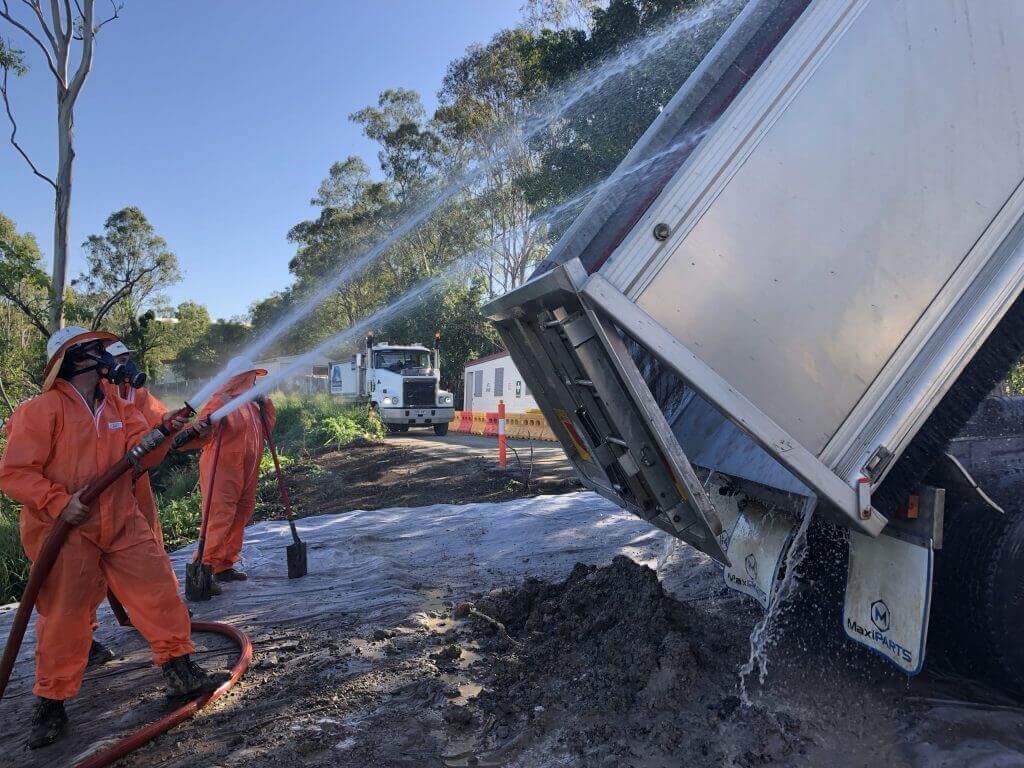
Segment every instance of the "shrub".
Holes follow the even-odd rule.
[[[175,550],[197,539],[201,516],[202,500],[197,486],[185,495],[177,498],[172,498],[161,496],[157,498],[160,522],[163,533],[166,550]]]
[[[27,580],[30,564],[22,549],[19,530],[18,506],[0,494],[0,604],[19,600]]]

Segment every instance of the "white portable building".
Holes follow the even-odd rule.
[[[465,368],[463,410],[468,411],[496,412],[498,408],[498,400],[504,400],[507,413],[520,413],[538,409],[537,403],[508,353],[501,352],[469,362]]]

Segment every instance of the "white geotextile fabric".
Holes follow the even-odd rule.
[[[294,581],[287,578],[285,548],[291,541],[288,524],[282,521],[263,522],[247,528],[241,566],[250,576],[249,582],[225,586],[225,595],[206,603],[190,604],[197,619],[224,619],[245,626],[299,622],[309,627],[333,617],[382,626],[396,624],[418,611],[444,609],[443,601],[517,582],[527,575],[545,578],[562,578],[576,562],[605,563],[618,553],[654,566],[666,547],[668,536],[597,495],[581,492],[491,504],[444,505],[351,512],[305,518],[297,522],[301,539],[308,545],[309,576]],[[195,551],[194,545],[170,554],[180,580]],[[0,631],[6,636],[15,605],[0,607]],[[99,613],[102,630],[110,629],[114,619],[105,604]],[[30,654],[35,640],[30,628],[21,655]]]

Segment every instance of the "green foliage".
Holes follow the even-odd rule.
[[[180,497],[174,498],[163,496],[158,497],[159,518],[164,537],[165,548],[170,551],[186,545],[196,540],[201,520],[202,502],[198,487]]]
[[[1003,393],[1007,395],[1018,396],[1024,395],[1024,363],[1018,363],[1011,371],[1003,383]]]
[[[24,61],[24,51],[19,49],[14,48],[4,39],[0,36],[0,70],[11,73],[19,77],[25,74],[29,70]]]
[[[103,235],[91,235],[83,245],[86,257],[86,270],[72,281],[64,312],[66,322],[105,329],[117,334],[133,349],[136,363],[152,376],[158,372],[162,360],[175,354],[167,325],[162,318],[164,299],[161,291],[180,280],[177,258],[167,247],[139,208],[133,206],[114,212],[105,220]]]
[[[428,342],[435,329],[444,334],[442,384],[460,394],[463,365],[470,359],[497,350],[499,340],[481,316],[480,304],[523,283],[571,218],[545,225],[534,219],[540,209],[560,204],[610,173],[691,72],[743,4],[736,0],[730,9],[666,46],[664,51],[609,82],[606,91],[581,100],[560,120],[527,143],[518,138],[520,127],[534,116],[537,104],[632,41],[702,3],[698,0],[530,0],[525,10],[529,25],[499,32],[488,44],[472,46],[449,66],[438,94],[439,108],[429,117],[417,93],[401,88],[384,90],[375,103],[349,116],[378,147],[379,178],[356,156],[334,163],[311,201],[317,213],[288,232],[297,252],[289,265],[294,284],[251,307],[254,333],[263,333],[340,271],[349,268],[353,273],[304,321],[287,330],[271,354],[293,354],[311,347],[392,302],[419,282],[462,264],[469,276],[453,278],[438,295],[423,299],[415,310],[376,329],[379,337],[398,342]],[[488,169],[412,231],[359,271],[352,265],[466,168],[474,164]],[[337,358],[352,350],[335,350]]]
[[[112,213],[105,222],[103,235],[90,235],[83,245],[87,265],[84,273],[71,283],[83,292],[82,301],[92,312],[93,327],[104,326],[120,336],[134,350],[137,364],[152,369],[162,356],[159,351],[163,341],[159,326],[152,324],[156,314],[153,308],[163,304],[162,290],[181,280],[177,258],[168,248],[165,240],[158,235],[139,207],[131,206]],[[149,312],[143,314],[144,307],[149,307]]]
[[[221,369],[226,361],[236,354],[252,336],[252,330],[249,325],[236,320],[227,320],[219,319],[214,323],[207,323],[203,329],[201,313],[193,312],[189,322],[195,323],[192,338],[180,348],[172,365],[178,374],[187,379],[209,377]]]
[[[49,280],[42,266],[42,257],[34,235],[18,233],[12,220],[0,213],[0,387],[0,396],[0,416],[6,416],[6,399],[15,405],[38,391],[39,375],[45,360],[45,320],[49,306],[48,288]]]
[[[561,202],[608,176],[689,76],[744,4],[735,0],[714,13],[709,20],[680,35],[658,53],[626,71],[604,87],[607,93],[579,101],[553,130],[538,136],[533,145],[539,156],[535,171],[518,179],[532,206],[549,206]],[[523,56],[539,63],[531,72],[544,88],[555,89],[607,57],[612,56],[635,39],[656,30],[678,14],[703,5],[702,0],[611,0],[606,7],[592,7],[588,31],[574,29],[542,30],[522,43],[528,50]],[[568,225],[568,221],[551,233],[554,238]],[[609,100],[614,100],[614,108],[608,108]]]
[[[22,549],[19,530],[18,506],[0,494],[0,604],[17,601],[20,597],[28,578],[30,564]]]
[[[318,452],[328,445],[339,449],[357,440],[378,440],[384,437],[384,429],[378,418],[363,406],[345,403],[336,398],[326,395],[310,396],[278,393],[272,396],[277,413],[277,422],[273,433],[284,462],[286,456],[300,456]]]

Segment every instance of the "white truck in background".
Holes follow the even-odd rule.
[[[453,393],[440,389],[440,359],[439,346],[440,334],[436,335],[433,350],[420,344],[398,345],[387,343],[376,343],[370,332],[363,351],[352,355],[349,360],[331,362],[329,366],[330,394],[366,404],[376,411],[390,433],[406,432],[412,427],[431,427],[438,436],[446,435],[454,414]]]
[[[585,485],[723,563],[724,582],[770,609],[787,594],[788,553],[806,550],[807,595],[823,597],[847,635],[911,675],[921,671],[929,638],[959,664],[1024,692],[1024,444],[1014,423],[1024,407],[988,395],[1024,354],[1024,33],[1024,2],[1016,0],[751,0],[526,284],[484,308]]]

